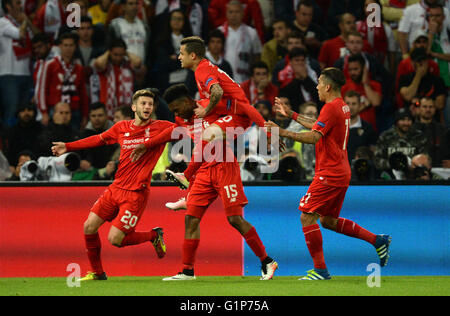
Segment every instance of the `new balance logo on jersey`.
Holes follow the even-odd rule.
[[[129,134],[128,132],[124,134],[125,137],[129,137],[130,136],[130,132]]]

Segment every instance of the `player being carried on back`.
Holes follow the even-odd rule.
[[[254,227],[243,218],[243,207],[248,204],[240,175],[240,168],[232,150],[227,145],[225,139],[214,139],[215,143],[222,146],[214,146],[211,157],[201,164],[197,170],[195,176],[189,187],[189,193],[187,199],[187,211],[185,217],[185,237],[182,250],[183,271],[171,277],[165,278],[164,281],[181,280],[195,280],[194,267],[196,253],[200,240],[200,233],[199,224],[208,207],[220,196],[223,203],[228,222],[242,235],[246,242],[261,262],[261,280],[271,280],[278,265],[266,252],[265,248]],[[169,87],[164,94],[164,98],[168,104],[171,111],[175,114],[177,123],[185,127],[184,131],[194,138],[193,132],[204,133],[213,123],[221,121],[215,113],[199,120],[195,112],[198,108],[198,104],[190,97],[186,86],[180,84]],[[186,133],[172,133],[178,124],[174,124],[173,126],[154,138],[136,147],[131,156],[132,161],[136,161],[150,148],[172,140],[180,135]],[[229,159],[223,160],[224,155]]]
[[[259,113],[249,102],[242,88],[235,82],[224,72],[205,58],[205,54],[206,50],[204,41],[199,37],[194,36],[185,38],[181,42],[179,58],[182,68],[190,69],[195,72],[195,77],[201,101],[207,103],[206,107],[198,105],[194,112],[200,118],[204,118],[210,116],[214,116],[220,118],[212,123],[205,131],[201,141],[197,143],[190,163],[184,173],[174,173],[169,170],[168,176],[178,183],[181,188],[187,188],[192,177],[203,163],[203,159],[193,159],[196,157],[202,157],[203,150],[208,143],[226,137],[227,128],[237,130],[240,128],[244,131],[254,122],[263,129],[265,121]]]

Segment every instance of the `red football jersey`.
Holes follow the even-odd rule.
[[[80,140],[66,144],[67,151],[78,150],[108,144],[120,143],[120,154],[118,170],[115,175],[115,179],[112,185],[127,190],[139,190],[149,186],[151,181],[152,172],[165,147],[165,143],[160,144],[151,148],[139,159],[135,162],[131,162],[130,155],[135,148],[140,144],[158,135],[175,124],[167,121],[153,120],[148,124],[144,126],[134,126],[134,120],[128,121],[120,121],[103,133]]]
[[[338,98],[333,101],[324,105],[317,120],[312,129],[323,134],[315,148],[316,157],[315,176],[322,180],[326,180],[325,183],[334,186],[348,186],[351,176],[351,171],[347,154],[347,146],[349,133],[350,119],[350,110],[348,106],[342,98]]]
[[[223,96],[219,102],[208,116],[211,115],[226,116],[232,114],[247,116],[260,127],[264,127],[264,123],[265,121],[256,109],[252,106],[250,104],[243,89],[235,82],[223,71],[206,59],[203,59],[199,64],[195,72],[195,77],[199,93],[201,99],[209,99],[211,86],[215,84],[219,84],[223,91]]]

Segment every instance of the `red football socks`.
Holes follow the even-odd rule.
[[[151,241],[155,239],[157,235],[157,233],[153,230],[149,232],[132,232],[126,235],[122,241],[121,247],[123,247],[141,244],[145,242]]]
[[[190,270],[194,268],[194,266],[196,254],[197,249],[199,245],[199,239],[185,239],[182,247],[182,251],[183,269],[187,269]]]
[[[91,265],[92,271],[98,275],[100,275],[104,272],[103,270],[100,253],[101,253],[101,242],[98,233],[94,234],[88,235],[84,235],[85,239],[86,250],[89,261]]]
[[[336,232],[341,233],[348,236],[364,240],[368,242],[373,245],[375,245],[376,237],[376,235],[359,226],[359,225],[350,220],[343,218],[339,218],[337,223]]]
[[[322,243],[323,245],[322,235],[320,230],[320,226],[318,224],[314,224],[309,226],[303,227],[303,231],[305,238],[306,243],[309,251],[314,263],[314,268],[319,269],[327,269],[324,257]]]
[[[266,257],[267,259],[267,254],[265,250],[265,248],[257,233],[255,228],[253,226],[243,237],[248,245],[255,254],[261,261],[262,262]]]

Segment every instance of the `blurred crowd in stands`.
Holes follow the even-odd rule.
[[[136,89],[149,88],[159,95],[154,119],[174,121],[174,116],[161,96],[171,84],[185,83],[195,98],[197,89],[193,72],[181,68],[178,58],[181,39],[194,35],[204,38],[207,47],[207,58],[240,84],[251,103],[264,118],[292,131],[301,132],[305,129],[297,123],[278,114],[272,107],[277,96],[297,112],[317,119],[323,105],[318,97],[316,87],[322,68],[339,67],[348,79],[341,92],[351,111],[348,157],[355,181],[420,179],[425,180],[447,179],[450,166],[450,0],[97,0],[1,0],[0,19],[0,180],[63,180],[57,177],[51,178],[38,159],[52,156],[51,145],[54,141],[68,142],[103,132],[120,120],[132,119],[131,97]],[[313,179],[315,160],[314,146],[285,140],[288,149],[280,155],[278,172],[267,174],[259,170],[269,162],[258,153],[260,129],[255,125],[246,133],[244,154],[239,158],[243,181],[279,180],[293,182]],[[120,148],[110,145],[78,152],[77,159],[70,159],[69,180],[112,180],[117,167]],[[164,180],[166,167],[178,171],[185,169],[189,154],[170,155],[173,144],[168,144],[153,174],[154,180]],[[37,161],[37,167],[29,167],[31,162]]]

